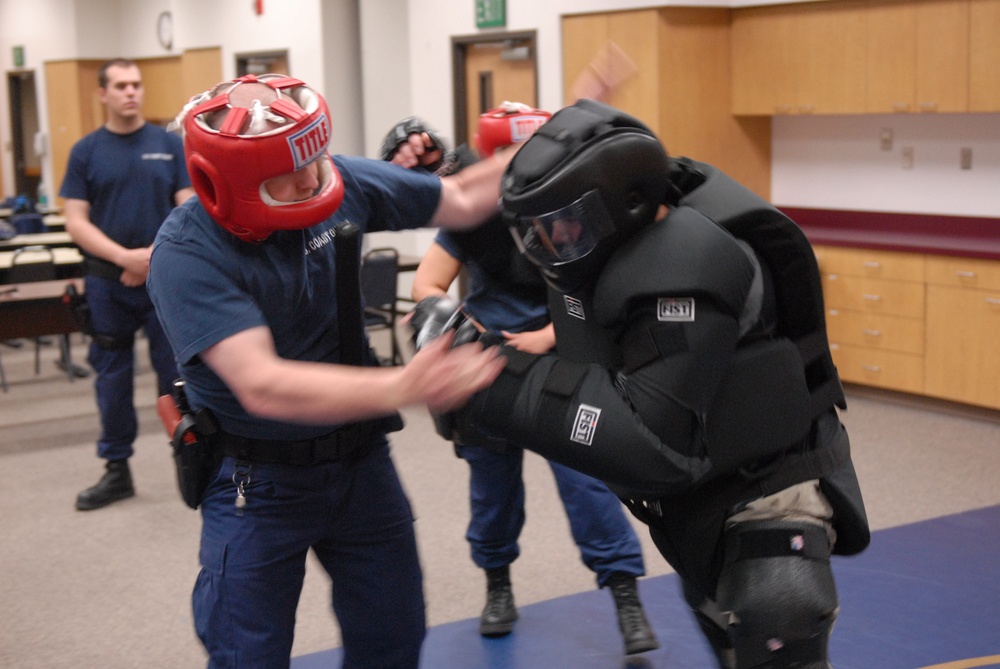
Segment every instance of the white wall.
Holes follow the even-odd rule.
[[[963,215],[1000,218],[1000,114],[899,114],[893,115],[835,116],[778,116],[773,122],[772,200],[778,205],[891,212]],[[972,149],[971,170],[960,170],[960,152],[964,146]],[[880,149],[880,134],[884,128],[892,132],[892,149],[887,151]],[[913,148],[912,169],[904,168],[903,149]]]

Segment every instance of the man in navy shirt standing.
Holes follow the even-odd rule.
[[[173,354],[145,288],[152,244],[160,225],[172,209],[194,194],[185,165],[181,138],[142,118],[143,88],[140,70],[132,60],[116,59],[105,63],[99,72],[99,95],[108,112],[105,124],[75,143],[59,195],[65,199],[66,228],[85,256],[84,268],[86,297],[90,312],[93,338],[87,360],[96,371],[95,392],[101,420],[101,432],[97,442],[97,455],[106,461],[106,471],[98,483],[78,494],[76,509],[93,510],[135,495],[128,462],[139,427],[134,406],[134,337],[140,327],[145,332],[160,394],[167,393],[177,375]]]

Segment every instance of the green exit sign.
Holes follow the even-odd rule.
[[[476,24],[477,28],[484,28],[501,27],[505,26],[506,22],[505,0],[476,0]]]

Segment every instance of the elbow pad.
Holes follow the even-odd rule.
[[[493,385],[476,396],[463,416],[483,433],[507,439],[544,457],[606,482],[622,495],[637,498],[655,498],[682,491],[699,481],[711,468],[709,459],[684,456],[669,448],[643,424],[618,391],[607,370],[597,365],[572,362],[551,354],[538,356],[502,347],[509,363]]]

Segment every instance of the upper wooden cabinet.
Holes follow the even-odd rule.
[[[770,124],[767,118],[735,118],[731,112],[730,9],[659,8],[653,9],[563,16],[562,21],[564,101],[572,104],[572,86],[611,41],[634,62],[634,72],[609,94],[604,101],[639,118],[654,131],[672,155],[683,155],[714,165],[765,199],[770,197]]]
[[[970,0],[969,43],[970,53],[969,86],[969,112],[1000,112],[1000,42],[997,38],[1000,33],[1000,0]]]
[[[831,0],[820,2],[733,9],[733,113],[748,115],[798,113],[832,114],[922,112],[1000,112],[1000,9],[1000,0]]]
[[[867,103],[864,110],[870,113],[908,112],[968,112],[969,78],[969,0],[873,0],[867,8]]]
[[[762,115],[800,113],[835,114],[855,111],[864,105],[865,81],[858,73],[864,71],[866,50],[865,35],[865,16],[866,0],[847,0],[833,2],[755,7],[733,11],[732,27],[733,91],[733,113],[748,115]]]

